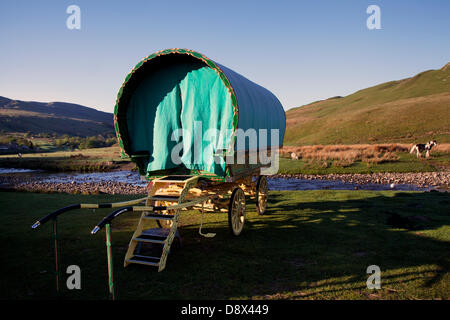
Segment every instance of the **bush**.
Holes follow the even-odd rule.
[[[75,137],[63,136],[62,138],[56,139],[56,146],[59,148],[79,149],[85,149],[94,148],[107,147],[113,145],[116,141],[116,139],[112,137],[104,137],[101,135],[93,136],[84,138],[82,137]]]
[[[5,135],[4,136],[0,136],[0,144],[9,145],[16,145],[20,147],[26,147],[30,149],[33,149],[34,147],[33,143],[29,140],[21,137],[19,136]]]

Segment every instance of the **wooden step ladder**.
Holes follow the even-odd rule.
[[[177,230],[179,215],[182,209],[176,209],[168,214],[164,214],[160,211],[147,212],[143,212],[136,229],[130,241],[124,261],[124,268],[131,263],[139,264],[158,267],[159,272],[165,269],[167,257],[170,251],[171,246],[175,237],[181,239]],[[199,177],[182,175],[178,176],[166,176],[153,181],[153,185],[149,191],[146,206],[152,206],[155,201],[175,202],[178,204],[185,202],[188,191],[197,184]],[[141,251],[136,247],[145,243],[150,243],[162,246],[162,252],[160,256],[151,256],[138,254],[134,251]],[[168,228],[157,228],[145,229],[146,223],[150,220],[155,220],[167,222]],[[183,186],[179,190],[179,194],[155,194],[161,189],[169,187],[171,185]]]

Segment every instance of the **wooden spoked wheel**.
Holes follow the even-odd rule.
[[[230,200],[228,212],[228,222],[230,230],[236,237],[242,232],[245,220],[245,196],[244,191],[240,188],[235,188],[232,193]]]
[[[267,205],[268,193],[268,187],[267,178],[264,176],[259,176],[257,183],[256,190],[256,205],[257,211],[259,215],[263,215],[265,213]]]

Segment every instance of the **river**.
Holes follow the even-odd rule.
[[[0,168],[0,181],[14,181],[17,183],[31,182],[45,184],[81,184],[110,183],[110,182],[134,185],[142,188],[146,186],[146,181],[142,180],[137,172],[129,171],[100,172],[90,173],[53,173],[35,170],[21,169]],[[316,179],[284,178],[276,177],[268,177],[268,182],[269,190],[274,190],[278,191],[287,190],[321,190],[325,189],[334,190],[389,190],[412,191],[428,191],[435,188],[431,187],[420,187],[415,185],[409,184],[357,183],[353,183],[336,180]]]

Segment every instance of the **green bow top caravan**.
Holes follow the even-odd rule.
[[[123,157],[130,157],[137,165],[141,174],[150,179],[166,174],[184,174],[199,175],[216,181],[232,181],[234,177],[250,168],[261,167],[262,163],[258,158],[256,164],[228,164],[225,157],[238,154],[240,150],[245,153],[282,146],[286,122],[284,110],[278,99],[268,90],[252,82],[241,75],[217,63],[197,52],[185,49],[167,49],[152,54],[140,61],[127,76],[118,93],[114,114],[115,129]]]

